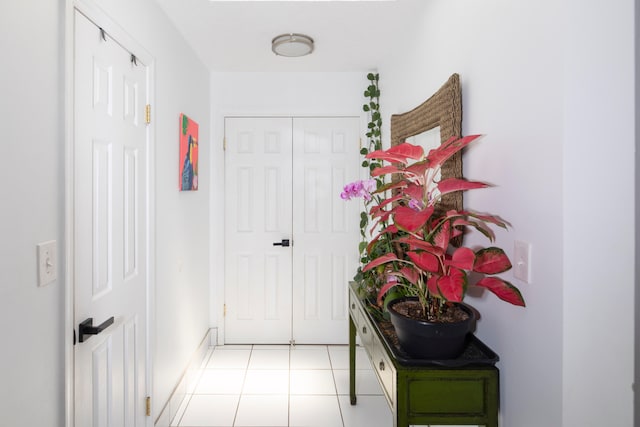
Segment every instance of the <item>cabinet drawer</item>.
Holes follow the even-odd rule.
[[[362,308],[353,291],[350,291],[349,296],[349,311],[356,327],[357,334],[360,338],[361,344],[367,350],[367,354],[370,354],[373,336],[374,333],[366,315],[362,310]]]
[[[369,355],[371,355],[372,346],[375,332],[373,330],[370,324],[366,315],[358,308],[358,315],[360,320],[357,327],[357,332],[360,337],[362,346],[364,347]]]
[[[392,410],[395,408],[396,386],[396,371],[394,366],[390,360],[382,344],[376,336],[372,344],[371,358],[372,360],[373,368],[377,376]]]
[[[361,323],[361,319],[357,318],[359,317],[359,303],[357,298],[352,290],[350,290],[349,295],[349,313],[350,313],[353,320],[356,325],[356,327]]]

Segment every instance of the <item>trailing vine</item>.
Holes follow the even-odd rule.
[[[366,159],[366,155],[373,151],[382,149],[381,135],[382,117],[381,119],[379,99],[380,98],[379,79],[379,73],[368,73],[367,77],[369,84],[367,88],[364,92],[364,97],[369,100],[363,106],[363,110],[368,113],[369,121],[367,127],[367,146],[361,148],[360,152],[365,158],[362,163],[362,167],[368,168],[371,173],[376,167],[381,166],[381,162],[378,160],[371,161]],[[360,244],[360,252],[362,255],[366,247],[368,216],[366,210],[361,212],[360,217],[360,228],[361,236],[363,240]],[[383,183],[382,179],[376,179],[376,188],[380,188]]]
[[[382,166],[382,162],[377,159],[372,160],[366,159],[367,154],[374,151],[382,149],[381,129],[382,125],[382,119],[380,111],[380,103],[379,74],[369,73],[367,77],[369,83],[363,95],[368,100],[363,106],[363,110],[368,113],[368,122],[366,135],[368,144],[360,149],[360,154],[365,157],[362,163],[362,168],[367,168],[370,172],[378,167]],[[368,241],[368,234],[369,216],[367,212],[367,206],[369,202],[365,201],[365,209],[360,214],[360,231],[362,240],[359,245],[359,252],[362,265],[367,264],[371,259],[375,259],[383,249],[382,244],[388,246],[388,242],[381,241],[376,244],[367,251]],[[379,280],[380,276],[379,272],[369,272],[363,273],[360,267],[354,279],[361,284],[361,290],[374,295],[380,285]],[[384,184],[384,179],[381,177],[375,177],[375,188],[380,189]],[[372,194],[373,199],[380,199],[380,194]]]
[[[366,135],[368,139],[368,147],[362,147],[361,154],[366,156],[369,152],[382,149],[381,135],[382,117],[381,119],[379,99],[380,95],[379,82],[379,74],[368,73],[367,78],[370,83],[363,95],[368,98],[368,102],[363,105],[363,110],[369,113],[368,131]],[[365,160],[361,166],[368,167],[371,172],[380,163],[378,160],[372,161]]]

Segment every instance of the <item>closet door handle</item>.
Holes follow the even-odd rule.
[[[290,245],[290,240],[288,239],[282,239],[281,242],[275,242],[274,241],[273,246],[278,246],[289,247]]]
[[[100,333],[109,326],[114,323],[114,318],[113,316],[97,326],[93,326],[93,318],[89,318],[79,324],[79,332],[78,330],[79,338],[78,342],[84,342],[88,337],[85,338],[85,335],[96,335]]]

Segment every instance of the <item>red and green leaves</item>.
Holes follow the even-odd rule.
[[[498,274],[508,270],[512,267],[512,265],[509,259],[502,249],[495,247],[489,247],[476,252],[475,257],[475,261],[473,264],[473,271],[486,274]]]
[[[485,183],[481,182],[473,181],[469,181],[464,179],[454,178],[449,178],[441,181],[436,185],[441,195],[457,191],[463,191],[488,187],[489,185]]]
[[[396,261],[398,260],[397,256],[393,253],[388,253],[384,255],[373,260],[366,265],[361,271],[365,272],[374,268],[378,266],[392,261]]]
[[[376,201],[368,213],[374,221],[372,231],[384,228],[369,243],[366,249],[369,256],[375,253],[377,257],[364,266],[362,272],[373,271],[384,284],[379,293],[379,299],[391,289],[397,286],[412,288],[413,292],[426,293],[426,300],[442,299],[453,302],[462,302],[469,286],[476,286],[487,289],[501,299],[514,305],[525,306],[524,300],[518,289],[506,280],[495,276],[510,269],[512,265],[506,253],[498,247],[479,249],[467,247],[453,248],[450,243],[457,237],[470,231],[477,231],[493,243],[495,239],[494,227],[507,228],[508,224],[497,216],[462,210],[451,210],[444,212],[438,207],[443,195],[488,187],[484,182],[467,180],[459,177],[448,177],[438,178],[442,167],[450,158],[481,136],[472,135],[460,138],[452,138],[426,154],[420,146],[405,143],[388,149],[371,152],[365,157],[392,163],[374,169],[370,174],[374,177],[387,176],[387,183],[378,185],[377,189],[371,192]]]
[[[438,168],[447,160],[456,153],[481,136],[482,135],[471,135],[460,138],[454,136],[435,149],[430,150],[427,156],[427,161],[428,159],[431,168]]]
[[[439,292],[446,300],[454,302],[461,302],[463,299],[466,292],[467,284],[467,277],[466,273],[459,269],[450,267],[449,272],[450,273],[437,279],[437,285]]]
[[[438,257],[432,253],[424,251],[417,252],[415,251],[411,251],[406,254],[414,264],[419,268],[424,271],[435,273],[441,272],[441,266],[439,257]]]
[[[394,221],[397,226],[409,232],[416,232],[422,228],[430,218],[434,211],[434,207],[428,207],[418,211],[405,206],[397,206],[395,209]]]
[[[524,307],[525,303],[520,291],[510,283],[497,277],[486,277],[477,282],[475,286],[483,287],[489,290],[499,298],[514,305]]]
[[[416,146],[405,142],[396,146],[390,148],[386,150],[380,150],[374,151],[366,155],[366,158],[384,160],[391,162],[397,162],[406,164],[408,159],[418,160],[422,158],[424,154],[424,149],[420,146]]]

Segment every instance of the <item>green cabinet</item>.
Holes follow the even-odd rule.
[[[349,315],[350,398],[352,406],[357,403],[355,388],[355,362],[356,334],[360,337],[360,341],[372,363],[375,372],[393,414],[394,427],[407,427],[411,425],[484,425],[490,427],[498,427],[499,381],[499,372],[493,363],[467,363],[453,362],[451,367],[422,360],[409,360],[398,355],[398,350],[384,335],[366,309],[363,303],[357,296],[353,282],[350,287],[349,300]],[[487,351],[491,352],[484,344],[479,343]]]

